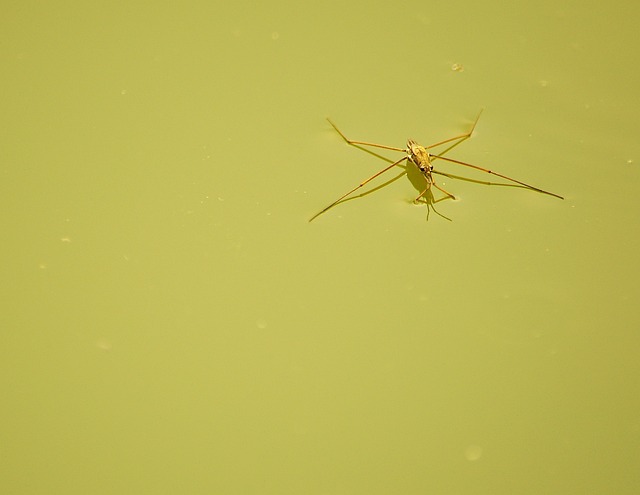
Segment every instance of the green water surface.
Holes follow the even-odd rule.
[[[634,494],[640,491],[640,312],[638,308],[640,181],[637,19],[640,9],[627,2],[563,2],[319,2],[213,2],[7,3],[2,10],[0,171],[3,243],[0,366],[0,494]],[[330,116],[350,138],[403,148],[410,137],[425,146],[468,131],[480,109],[484,110],[472,137],[448,153],[452,158],[485,167],[564,196],[563,200],[504,183],[498,178],[451,163],[435,162],[438,184],[458,198],[454,201],[433,190],[437,214],[411,202],[420,193],[420,176],[397,167],[358,191],[363,196],[344,202],[309,223],[310,216],[402,155],[387,149],[374,156],[347,145],[324,119]]]

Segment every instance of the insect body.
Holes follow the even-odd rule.
[[[427,186],[415,200],[416,202],[427,193],[432,185],[450,197],[456,199],[453,195],[436,184],[432,174],[434,168],[431,162],[431,157],[426,148],[420,145],[413,140],[409,139],[407,143],[407,158],[416,165],[426,180]]]

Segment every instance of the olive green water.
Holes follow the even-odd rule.
[[[640,10],[626,2],[561,2],[527,4],[403,2],[382,6],[354,3],[147,3],[25,2],[3,6],[1,60],[2,296],[0,362],[0,493],[15,494],[587,494],[634,494],[640,491],[640,312],[638,308],[640,180],[637,18]],[[472,138],[450,152],[451,157],[483,166],[565,196],[564,201],[520,188],[497,186],[499,179],[438,160],[437,169],[485,183],[436,176],[439,184],[460,198],[435,204],[451,222],[411,202],[420,187],[403,177],[368,195],[343,203],[308,224],[310,216],[389,162],[346,145],[323,118],[330,115],[350,137],[403,148],[410,137],[426,145],[467,131],[481,107],[485,109]]]

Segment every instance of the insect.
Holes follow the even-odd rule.
[[[425,180],[425,189],[415,198],[415,203],[428,194],[433,186],[449,197],[455,200],[455,196],[438,185],[435,181],[432,174],[437,172],[434,168],[432,162],[438,159],[479,170],[486,173],[491,174],[529,189],[561,199],[565,199],[561,196],[483,167],[442,156],[447,152],[471,136],[482,113],[481,110],[468,132],[427,146],[422,146],[412,139],[407,140],[407,148],[399,148],[391,146],[348,139],[328,117],[327,120],[338,133],[349,145],[374,147],[389,150],[403,152],[405,156],[387,166],[361,182],[355,187],[343,195],[310,218],[309,223],[336,205],[353,193],[374,179],[406,160],[415,165]],[[439,154],[431,154],[428,150],[448,143],[453,143],[446,150]]]

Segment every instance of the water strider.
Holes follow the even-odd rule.
[[[407,148],[399,148],[381,144],[358,141],[348,139],[331,120],[326,118],[332,126],[349,145],[358,145],[375,147],[405,153],[405,156],[377,172],[343,195],[310,218],[310,222],[336,205],[348,196],[374,179],[389,170],[407,160],[414,164],[419,170],[426,182],[426,187],[414,201],[417,202],[428,193],[433,186],[454,200],[454,195],[445,190],[436,183],[433,177],[434,170],[432,160],[439,159],[485,172],[547,195],[553,196],[560,199],[565,199],[561,196],[488,169],[443,156],[448,150],[457,145],[471,136],[481,115],[481,111],[468,132],[430,145],[425,147],[420,145],[412,139],[407,140]],[[440,155],[430,154],[427,150],[453,141],[457,141]]]

